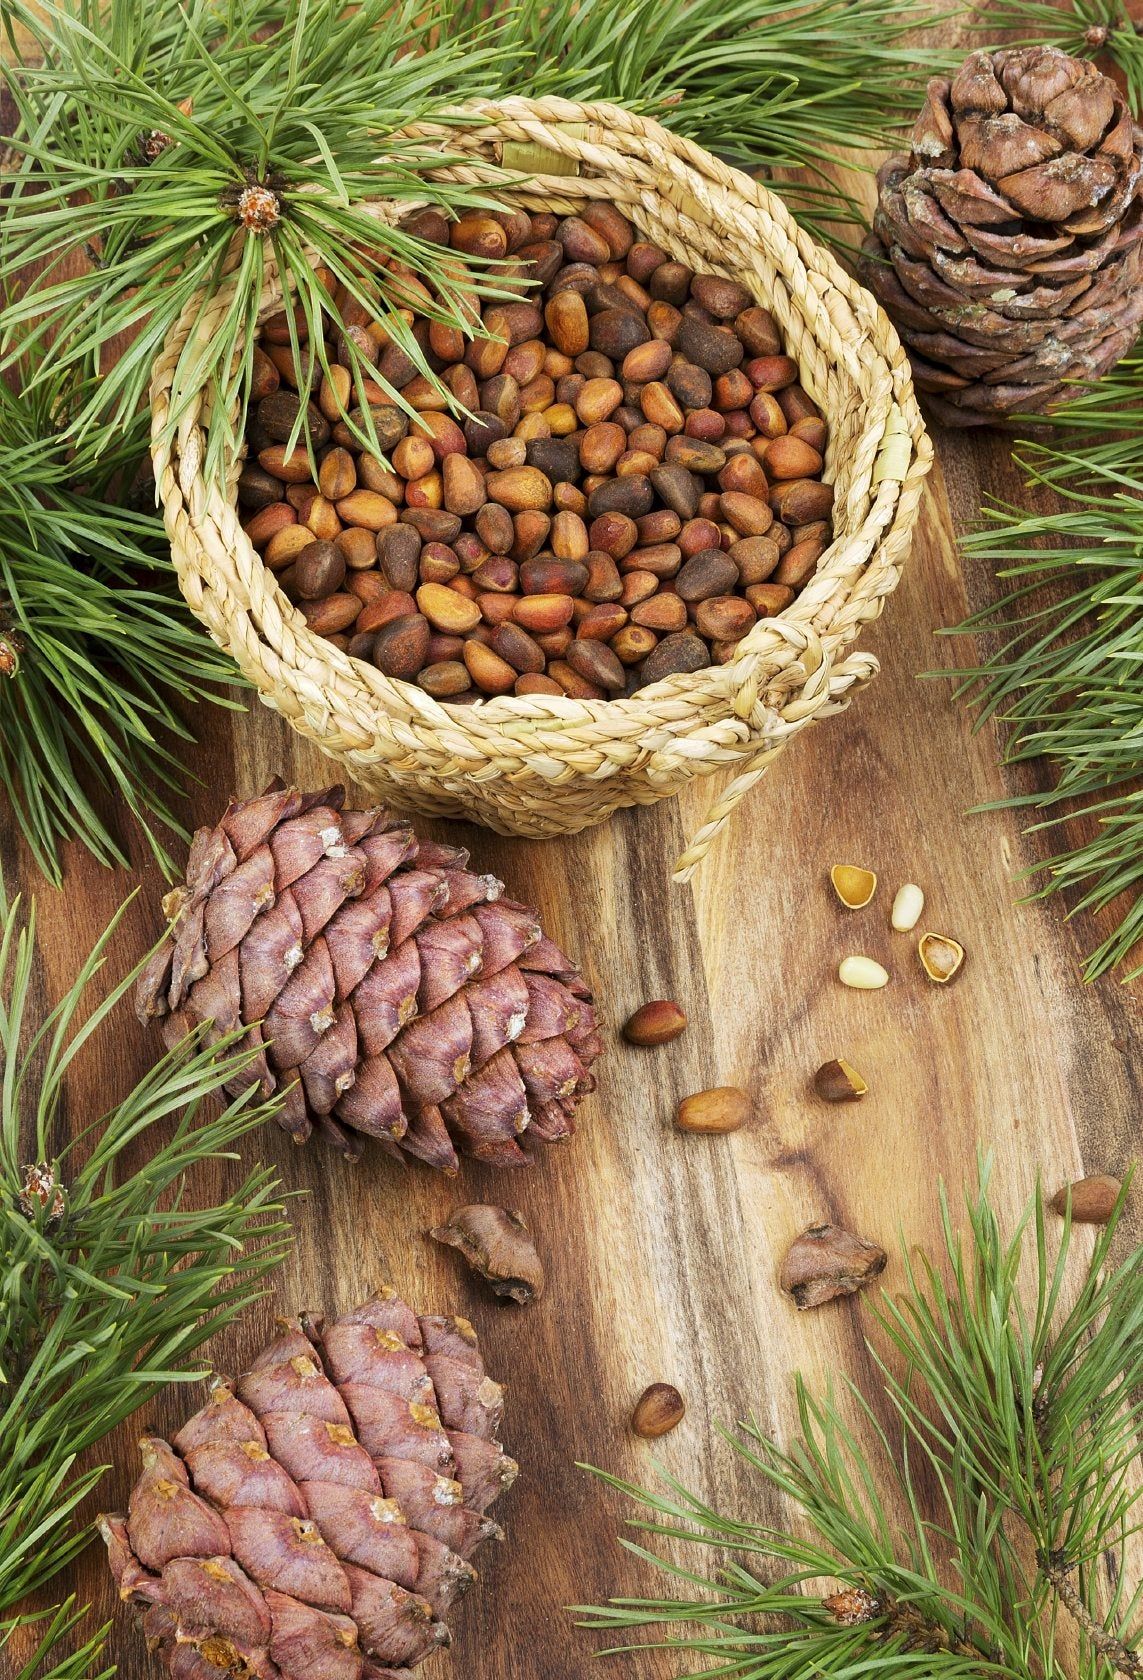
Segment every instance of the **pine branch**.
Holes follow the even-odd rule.
[[[626,101],[744,163],[820,167],[824,148],[871,144],[916,103],[924,73],[939,61],[904,39],[927,15],[921,0],[833,0],[795,7],[769,0],[634,0],[620,8],[608,0],[441,0],[427,9],[417,0],[369,0],[348,10],[328,0],[236,0],[222,11],[208,3],[73,0],[72,6],[6,0],[6,20],[34,40],[38,59],[8,76],[22,124],[14,143],[23,161],[12,182],[0,244],[7,273],[24,263],[44,268],[38,280],[10,294],[0,320],[10,362],[54,339],[52,366],[77,372],[86,392],[70,423],[71,436],[88,439],[142,407],[153,360],[187,301],[203,287],[213,297],[226,275],[236,286],[224,318],[190,341],[174,374],[170,427],[176,427],[204,386],[212,409],[209,471],[231,457],[241,432],[251,370],[249,340],[269,245],[297,299],[310,341],[328,292],[306,254],[316,249],[340,289],[337,301],[367,301],[429,379],[436,379],[399,313],[403,273],[430,281],[442,319],[464,326],[472,289],[491,284],[476,266],[442,268],[439,250],[366,215],[363,200],[436,201],[455,209],[489,203],[487,190],[428,182],[426,169],[449,161],[444,151],[396,139],[415,121],[442,122],[463,98],[525,93]],[[242,227],[240,195],[253,182],[268,190],[266,225]],[[356,380],[377,375],[349,342],[346,352]],[[382,78],[362,73],[366,64],[387,66]],[[823,208],[811,185],[808,213]]]
[[[981,664],[940,673],[958,678],[957,694],[975,707],[977,728],[995,716],[1008,730],[1004,761],[1015,765],[1043,759],[1054,773],[1051,789],[983,806],[983,810],[1012,806],[1047,813],[1029,832],[1065,829],[1078,818],[1095,818],[1098,826],[1026,873],[1047,875],[1035,897],[1071,892],[1070,912],[1101,911],[1127,895],[1118,925],[1086,960],[1088,979],[1127,961],[1143,931],[1143,795],[1136,784],[1143,770],[1143,583],[1143,349],[1138,348],[1115,371],[1051,418],[1053,438],[1022,445],[1017,457],[1031,490],[1040,487],[1059,499],[1059,510],[1043,514],[1005,505],[985,509],[985,523],[965,538],[966,553],[989,561],[1013,587],[997,602],[950,631],[998,638]],[[1143,973],[1143,964],[1133,964],[1124,979]]]
[[[233,666],[194,625],[176,588],[161,520],[129,505],[129,487],[145,447],[139,426],[75,454],[59,434],[69,388],[57,375],[21,397],[0,380],[0,786],[39,866],[54,882],[59,880],[59,847],[77,837],[104,863],[128,861],[119,839],[94,805],[88,789],[99,784],[138,821],[158,862],[171,868],[160,830],[182,831],[170,802],[187,781],[178,748],[193,738],[180,708],[205,698],[226,704],[219,685],[234,681]]]
[[[1020,37],[1031,42],[1048,42],[1079,58],[1109,57],[1123,74],[1129,103],[1135,113],[1143,111],[1143,39],[1124,0],[1072,0],[1064,8],[1041,0],[1002,0],[988,9],[989,29],[1018,32]]]
[[[140,970],[125,977],[93,1008],[87,1002],[119,918],[102,935],[66,994],[39,1024],[30,1019],[30,991],[35,968],[35,912],[25,922],[0,899],[0,1380],[0,1616],[51,1579],[86,1545],[89,1535],[76,1513],[105,1470],[83,1456],[166,1383],[197,1381],[202,1371],[188,1363],[201,1344],[254,1300],[285,1250],[287,1228],[272,1172],[256,1167],[225,1202],[204,1210],[184,1202],[185,1175],[207,1162],[234,1159],[233,1145],[274,1110],[247,1094],[205,1119],[203,1108],[240,1080],[251,1056],[232,1038],[213,1048],[195,1038],[166,1055],[125,1098],[66,1138],[61,1106],[69,1068],[93,1032],[121,1007]],[[146,1159],[136,1165],[137,1145],[146,1140]]]
[[[1111,1268],[1109,1258],[1119,1211],[1101,1234],[1073,1306],[1062,1305],[1073,1238],[1067,1217],[1054,1256],[1039,1192],[1005,1240],[989,1201],[985,1163],[979,1192],[968,1204],[968,1245],[956,1231],[942,1193],[943,1249],[938,1262],[906,1256],[906,1287],[900,1299],[885,1297],[876,1317],[901,1375],[873,1348],[883,1386],[881,1397],[846,1386],[874,1451],[851,1432],[831,1394],[817,1400],[798,1382],[800,1435],[783,1450],[752,1421],[725,1438],[798,1519],[797,1530],[722,1517],[667,1476],[665,1494],[602,1477],[649,1513],[632,1525],[662,1540],[717,1549],[715,1569],[687,1571],[641,1545],[623,1544],[674,1579],[680,1596],[661,1600],[617,1599],[603,1607],[579,1607],[584,1625],[609,1630],[663,1628],[658,1647],[717,1660],[711,1672],[748,1680],[794,1680],[813,1673],[834,1680],[874,1671],[892,1676],[1004,1676],[1008,1680],[1066,1680],[1054,1622],[1060,1606],[1075,1620],[1083,1680],[1141,1673],[1139,1590],[1127,1601],[1124,1566],[1127,1541],[1135,1531],[1143,1344],[1143,1249]],[[1098,1609],[1095,1567],[1118,1584],[1109,1607]],[[877,1421],[887,1399],[900,1424],[890,1433]],[[839,1585],[822,1596],[823,1579]]]

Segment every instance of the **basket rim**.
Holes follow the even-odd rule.
[[[893,538],[903,547],[915,520],[920,485],[931,464],[932,448],[912,386],[908,362],[892,325],[873,297],[794,221],[786,207],[768,188],[658,124],[613,104],[512,98],[472,101],[446,114],[442,123],[412,125],[403,136],[448,142],[454,155],[458,133],[503,151],[493,132],[506,124],[518,128],[527,142],[586,160],[621,137],[658,147],[681,171],[658,183],[658,191],[673,205],[687,197],[687,174],[715,182],[764,214],[795,273],[826,301],[831,321],[842,305],[859,340],[872,347],[891,395],[878,447],[885,470],[875,469],[863,519],[857,529],[833,535],[813,578],[830,577],[829,560],[867,543],[868,550],[844,591],[844,601],[852,600],[858,580],[868,575]],[[545,695],[488,697],[461,706],[435,700],[415,684],[389,678],[315,634],[239,528],[236,538],[266,575],[278,615],[297,644],[315,655],[372,706],[405,714],[414,695],[417,722],[476,737],[500,724],[539,728],[542,719],[565,729],[584,722],[650,750],[648,734],[661,744],[664,728],[677,740],[690,702],[712,700],[756,731],[795,679],[792,698],[809,680],[825,699],[834,655],[855,640],[862,626],[833,637],[821,620],[828,603],[816,599],[809,583],[782,613],[758,621],[726,664],[663,679],[628,696],[597,700]],[[240,459],[225,483],[204,480],[192,432],[208,426],[199,412],[182,424],[173,451],[160,436],[175,361],[195,322],[201,323],[203,294],[191,298],[156,361],[152,383],[153,457],[165,513],[170,499],[162,490],[176,455],[180,470],[173,474],[181,501],[190,502],[186,468],[193,488],[232,502]],[[545,200],[615,196],[615,183],[604,174],[488,174],[503,163],[499,160],[478,166],[480,182],[507,196]],[[258,322],[282,304],[283,292],[276,260],[268,250]],[[789,283],[771,245],[762,245],[773,280]],[[362,205],[383,220],[393,212],[387,200]],[[273,648],[272,633],[260,618],[255,642]],[[728,259],[723,268],[751,287],[750,279]],[[899,561],[873,612],[896,583]],[[623,207],[638,225],[638,204]],[[864,398],[855,413],[868,411]]]

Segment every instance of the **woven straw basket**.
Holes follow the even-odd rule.
[[[207,482],[202,475],[206,418],[201,406],[186,413],[173,448],[155,442],[156,475],[181,587],[192,609],[270,705],[345,767],[363,788],[404,808],[441,816],[465,816],[502,833],[539,837],[581,830],[627,805],[652,803],[715,771],[734,771],[676,869],[687,880],[732,811],[791,737],[810,720],[840,710],[879,667],[870,654],[847,650],[897,584],[931,456],[902,350],[891,325],[871,298],[795,225],[781,203],[754,181],[652,122],[611,106],[510,99],[465,107],[462,126],[439,132],[450,154],[471,158],[440,176],[494,185],[502,201],[570,215],[592,198],[612,199],[645,237],[695,269],[734,277],[771,311],[831,432],[825,475],[835,487],[835,536],[815,575],[783,615],[758,622],[727,665],[668,678],[625,699],[586,701],[544,696],[496,698],[472,707],[439,703],[415,685],[391,680],[311,633],[245,537],[236,508],[237,461],[225,482]],[[167,418],[172,370],[199,310],[192,300],[155,366],[152,390],[156,440]],[[270,260],[261,315],[280,310],[283,295]],[[218,318],[209,312],[196,329],[210,335]],[[225,290],[212,309],[226,310]]]

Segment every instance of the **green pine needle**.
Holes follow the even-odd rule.
[[[1012,587],[997,603],[974,615],[950,633],[993,636],[992,649],[981,664],[942,673],[959,679],[957,693],[975,707],[978,727],[994,717],[1008,729],[1005,760],[1013,765],[1044,759],[1052,770],[1052,788],[981,807],[1017,806],[1045,813],[1031,831],[1064,829],[1078,818],[1096,819],[1029,875],[1045,872],[1046,880],[1033,897],[1068,892],[1071,913],[1119,908],[1119,924],[1086,960],[1088,979],[1126,963],[1125,980],[1143,973],[1143,963],[1128,960],[1143,933],[1143,797],[1136,784],[1143,769],[1143,355],[1138,347],[1116,370],[1051,418],[1054,438],[1022,446],[1017,458],[1030,488],[1048,490],[1059,511],[1040,513],[1009,505],[985,509],[985,523],[964,540],[968,554],[987,560]]]
[[[847,1382],[844,1406],[797,1385],[800,1435],[784,1450],[752,1420],[724,1438],[796,1517],[796,1529],[728,1519],[664,1474],[665,1491],[649,1491],[595,1472],[648,1513],[631,1524],[651,1538],[700,1548],[693,1570],[675,1566],[650,1547],[623,1542],[673,1580],[673,1596],[577,1608],[585,1625],[613,1633],[658,1630],[652,1642],[683,1657],[683,1672],[751,1680],[856,1680],[869,1674],[930,1680],[997,1675],[1009,1680],[1069,1680],[1059,1617],[1075,1620],[1082,1680],[1142,1671],[1140,1589],[1132,1595],[1124,1565],[1128,1542],[1139,1526],[1138,1439],[1143,1413],[1143,1249],[1114,1266],[1111,1253],[1119,1210],[1099,1237],[1074,1303],[1065,1308],[1073,1227],[1048,1215],[1039,1191],[1005,1238],[988,1199],[988,1163],[983,1163],[979,1192],[967,1202],[968,1242],[956,1230],[942,1191],[943,1246],[937,1261],[905,1255],[906,1288],[875,1311],[884,1345],[871,1350],[898,1427],[885,1430],[873,1398]],[[844,1413],[858,1414],[873,1450],[854,1435]],[[702,1549],[718,1556],[704,1568]]]
[[[54,1578],[88,1542],[91,1533],[76,1514],[105,1472],[89,1451],[165,1384],[198,1380],[195,1351],[255,1299],[286,1250],[288,1229],[272,1172],[251,1169],[222,1204],[202,1209],[184,1201],[185,1175],[207,1162],[234,1160],[234,1144],[273,1113],[276,1105],[222,1096],[250,1059],[235,1038],[212,1050],[194,1037],[163,1057],[127,1096],[81,1125],[65,1125],[64,1090],[70,1065],[100,1023],[123,1010],[138,968],[92,1007],[89,996],[120,917],[99,938],[64,998],[38,1022],[31,1017],[36,965],[34,911],[25,922],[0,896],[0,1618]],[[71,1631],[75,1620],[65,1606],[46,1632],[43,1663]],[[57,1672],[66,1680],[74,1673],[70,1657]]]
[[[136,819],[161,865],[171,868],[160,830],[180,831],[171,802],[187,783],[178,747],[192,739],[182,708],[205,698],[222,702],[217,685],[235,680],[232,665],[193,623],[177,590],[161,520],[128,505],[123,490],[143,451],[138,428],[75,454],[58,433],[66,387],[58,377],[19,397],[0,379],[0,649],[10,648],[11,675],[0,674],[0,787],[40,869],[58,883],[60,844],[77,837],[104,863],[127,861],[121,841],[94,803],[89,789],[98,784]]]

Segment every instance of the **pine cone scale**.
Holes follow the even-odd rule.
[[[1106,366],[1137,321],[1143,136],[1115,85],[1092,65],[1049,47],[972,53],[951,82],[934,78],[914,129],[910,154],[889,159],[878,174],[879,204],[860,264],[861,276],[897,323],[913,360],[915,379],[939,416],[954,424],[977,424],[1016,410],[1037,411],[1060,400],[1074,382],[1091,378]],[[975,351],[996,355],[987,365]]]
[[[320,1320],[290,1322],[236,1384],[218,1379],[205,1406],[167,1443],[155,1437],[141,1443],[144,1465],[126,1515],[99,1519],[122,1598],[145,1608],[144,1629],[177,1680],[374,1680],[376,1675],[409,1669],[450,1639],[442,1617],[475,1577],[467,1556],[499,1531],[486,1509],[513,1482],[516,1468],[496,1440],[503,1391],[487,1377],[471,1327],[463,1320],[417,1318],[391,1290],[328,1326]]]
[[[342,812],[343,790],[308,796],[276,789],[229,809],[218,826],[195,836],[186,888],[173,898],[172,942],[146,967],[136,998],[141,1019],[161,1018],[168,1043],[200,1025],[210,1040],[245,1027],[256,1056],[252,1072],[265,1091],[286,1090],[280,1120],[299,1142],[316,1126],[352,1155],[359,1135],[376,1137],[390,1152],[411,1154],[452,1172],[460,1150],[497,1164],[522,1164],[529,1158],[520,1141],[533,1121],[530,1104],[571,1103],[594,1087],[588,1068],[601,1051],[589,994],[568,958],[544,938],[533,911],[504,897],[501,882],[471,870],[461,849],[424,842],[383,811]],[[570,1132],[570,1106],[557,1128],[549,1122],[532,1134],[540,1139]]]

